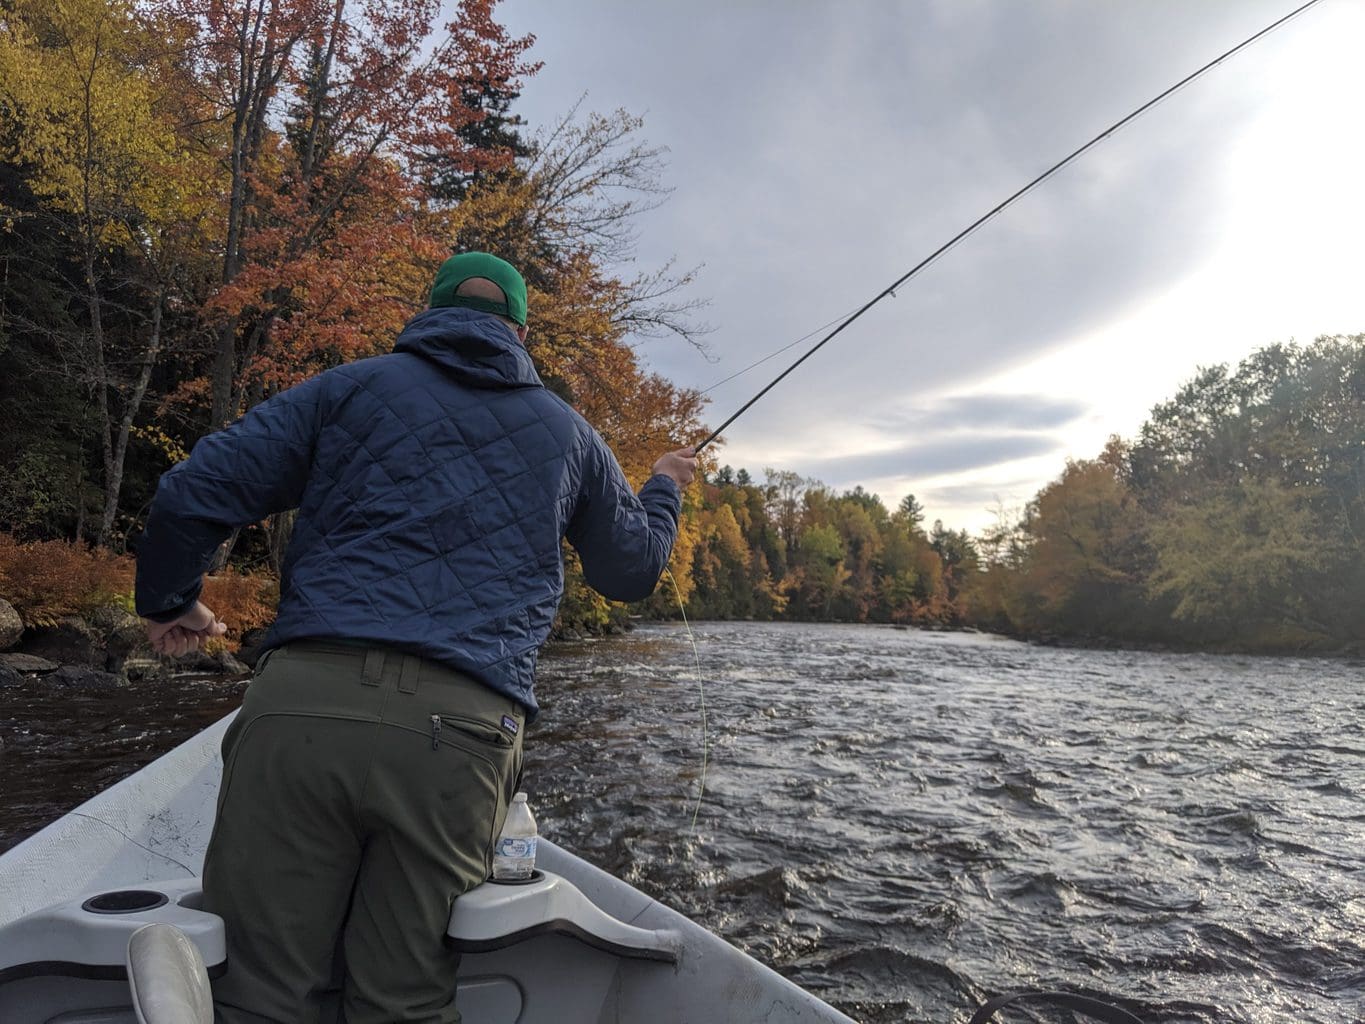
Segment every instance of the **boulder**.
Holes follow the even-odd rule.
[[[24,677],[19,672],[5,664],[0,664],[0,689],[19,685],[24,682]]]
[[[119,688],[129,684],[123,676],[90,668],[72,665],[65,665],[43,677],[44,682],[65,688],[87,690],[105,690]]]
[[[264,650],[263,644],[268,634],[268,628],[253,628],[243,634],[236,656],[238,660],[253,670]]]
[[[103,670],[106,662],[105,652],[94,630],[79,617],[62,618],[56,625],[29,630],[21,647],[23,652],[63,664]]]
[[[228,651],[213,653],[198,651],[174,658],[163,657],[137,652],[127,657],[121,664],[122,671],[130,680],[143,683],[162,682],[176,675],[191,673],[198,675],[219,676],[240,676],[249,674],[251,669]]]
[[[123,671],[126,662],[133,653],[150,651],[144,623],[139,617],[118,606],[107,606],[98,609],[90,616],[88,621],[97,634],[106,656],[104,667],[106,671],[118,673]]]
[[[43,658],[25,653],[9,652],[11,653],[0,653],[0,664],[20,673],[49,673],[59,668],[57,663]]]
[[[18,643],[24,631],[24,625],[18,613],[7,601],[0,599],[0,650],[6,650]]]
[[[196,651],[170,659],[170,669],[176,673],[187,673],[220,674],[223,670],[217,656],[204,651]]]
[[[237,676],[248,674],[253,670],[236,657],[229,651],[224,650],[214,656],[219,666],[219,671],[225,674]]]
[[[169,662],[153,655],[133,654],[126,658],[121,665],[121,671],[130,681],[142,683],[153,683],[165,681],[171,676],[171,667]]]

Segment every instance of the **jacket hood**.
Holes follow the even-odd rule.
[[[444,307],[425,310],[409,321],[398,337],[394,351],[414,354],[438,365],[463,383],[484,388],[543,387],[529,354],[511,327],[493,315],[462,307]]]

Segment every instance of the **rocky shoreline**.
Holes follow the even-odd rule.
[[[176,658],[157,656],[149,646],[141,619],[119,606],[104,606],[85,616],[68,616],[43,626],[26,626],[12,606],[0,597],[0,689],[21,686],[35,686],[87,690],[117,689],[140,683],[158,682],[187,673],[232,677],[248,674],[253,657],[247,644],[237,655],[226,649],[211,653],[199,652]]]

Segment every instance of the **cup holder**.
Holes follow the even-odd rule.
[[[538,869],[534,869],[529,877],[522,879],[502,879],[491,877],[487,880],[490,884],[513,886],[521,886],[534,884],[544,880],[545,876],[543,872]]]
[[[169,898],[163,893],[147,890],[119,890],[99,894],[84,901],[81,906],[83,910],[90,913],[111,915],[137,913],[152,910],[167,904]]]

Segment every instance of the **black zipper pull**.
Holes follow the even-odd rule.
[[[432,734],[432,747],[433,751],[438,750],[438,739],[442,724],[441,717],[437,714],[431,714]]]

